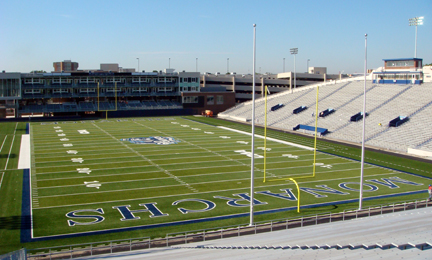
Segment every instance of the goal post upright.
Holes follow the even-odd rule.
[[[315,128],[314,145],[314,153],[313,170],[313,176],[311,177],[315,177],[316,169],[316,160],[317,142],[317,132],[318,114],[318,108],[319,90],[319,86],[317,86],[316,97],[316,102],[315,119]]]

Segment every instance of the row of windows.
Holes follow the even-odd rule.
[[[183,92],[197,92],[199,91],[199,87],[198,86],[194,86],[190,87],[191,86],[187,87],[180,87],[180,91]]]
[[[199,82],[199,79],[194,77],[189,77],[187,78],[180,78],[180,83],[190,83]]]
[[[414,67],[414,60],[407,60],[405,61],[386,61],[386,67]]]
[[[132,93],[146,93],[150,91],[150,88],[144,87],[135,87],[137,88],[132,88]],[[44,90],[40,89],[25,89],[24,92],[26,94],[42,94]],[[78,89],[78,93],[96,93],[96,88],[80,88],[82,89]],[[74,91],[70,89],[53,89],[52,92],[54,94],[67,93],[71,93]],[[158,89],[157,87],[157,92],[173,92],[175,89],[171,87],[159,87]],[[104,91],[106,93],[112,93],[116,92],[125,91],[125,89],[105,88]]]
[[[131,82],[125,78],[114,77],[102,78],[89,77],[71,78],[67,78],[61,77],[57,78],[52,78],[47,79],[39,78],[25,78],[23,82],[25,84],[44,84],[44,82],[51,82],[54,84],[60,84],[83,83],[95,83],[99,82],[114,83],[123,83],[127,81]],[[177,82],[177,78],[167,77],[150,78],[148,77],[132,77],[132,83],[149,83],[153,81],[158,82],[174,83]],[[190,82],[196,82],[195,80]]]

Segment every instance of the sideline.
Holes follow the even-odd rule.
[[[28,134],[23,134],[21,138],[21,142],[20,149],[18,164],[18,169],[30,169],[31,167],[31,163],[30,165],[31,160],[30,155],[31,155],[30,150],[30,135]]]

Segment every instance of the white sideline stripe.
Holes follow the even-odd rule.
[[[280,143],[292,146],[297,147],[311,151],[315,150],[314,149],[314,148],[289,142],[276,139],[275,138],[267,137],[267,140],[269,140]],[[251,136],[253,135],[250,133],[238,130],[225,127],[221,126],[216,126],[219,128],[235,132],[240,133]],[[256,137],[263,139],[264,139],[264,136],[259,135],[255,134],[255,138]]]
[[[2,145],[0,149],[0,153],[2,151],[4,144],[7,138],[7,135],[6,135],[3,141]]]
[[[30,142],[30,135],[28,134],[23,134],[21,138],[20,152],[19,156],[18,165],[18,169],[30,169],[31,167],[31,161]]]
[[[1,188],[1,187],[4,175],[4,172],[2,172],[2,176],[0,182],[0,190]]]
[[[11,151],[13,147],[15,136],[16,135],[14,135],[12,140],[10,148],[7,159],[4,170],[6,170],[8,165],[9,160],[11,152]]]

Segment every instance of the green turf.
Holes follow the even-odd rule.
[[[221,125],[250,133],[250,126],[210,118],[188,117],[163,117],[156,118],[122,119],[50,123],[32,122],[31,132],[32,158],[31,182],[34,237],[39,237],[124,228],[243,213],[249,212],[249,202],[234,194],[250,194],[251,158],[239,152],[241,150],[250,151],[251,136],[215,127]],[[348,158],[358,159],[359,149],[319,140],[317,162],[327,167],[317,166],[315,178],[309,178],[312,174],[313,151],[271,141],[267,141],[267,175],[267,182],[263,182],[263,158],[255,158],[255,199],[262,203],[255,206],[256,212],[297,206],[297,201],[277,198],[260,193],[267,191],[284,195],[288,195],[284,190],[291,189],[293,196],[297,196],[295,185],[289,181],[272,181],[282,178],[294,177],[302,188],[324,189],[322,185],[338,191],[339,195],[322,192],[319,198],[302,190],[301,205],[305,206],[320,203],[330,203],[330,205],[316,209],[303,209],[299,215],[294,210],[255,216],[257,221],[304,215],[326,211],[337,212],[347,208],[353,208],[357,204],[331,205],[338,201],[358,198],[358,192],[343,189],[338,185],[345,182],[350,188],[357,189],[358,185],[349,182],[359,182],[360,162]],[[115,233],[19,244],[19,231],[4,227],[2,231],[0,252],[6,252],[24,246],[29,248],[142,236],[163,237],[169,233],[247,223],[248,217],[208,222]],[[365,197],[425,190],[429,180],[390,169],[368,164],[365,168],[365,180],[397,177],[420,184],[416,186],[397,182],[398,189],[392,189],[384,185],[367,182],[380,188],[376,191],[363,193]],[[16,183],[11,186],[16,188],[15,194],[2,186],[0,193],[5,200],[0,201],[2,218],[7,219],[20,215],[22,178],[16,168],[16,157],[6,171],[5,183],[10,184],[13,175]],[[368,162],[431,177],[430,164],[373,152],[366,152]],[[66,213],[76,210],[93,209],[103,208],[104,221],[98,224],[69,226],[67,221],[72,220],[82,223],[92,222],[92,218],[80,219],[67,217]],[[133,214],[140,219],[121,221],[122,215],[113,207],[129,205],[131,210],[146,209],[138,204],[153,203],[165,216],[151,218],[150,212],[137,212]],[[158,136],[173,137],[181,142],[172,145],[132,144],[122,138]],[[313,139],[274,131],[268,131],[269,137],[313,147]],[[202,199],[214,202],[216,206],[213,210],[183,214],[177,209],[202,210],[205,204],[195,202],[180,202],[177,206],[172,203],[186,199]],[[406,199],[422,198],[427,195],[419,194],[366,202],[364,206]],[[7,141],[14,132],[10,128],[23,126],[8,123],[7,128],[2,128],[0,134],[8,135],[4,145],[9,154],[10,145]],[[255,154],[263,155],[263,139],[255,138]],[[229,206],[227,202],[236,199],[242,207]],[[96,182],[102,186],[97,188],[85,186]],[[298,159],[282,156],[285,154],[297,155]],[[90,169],[89,175],[76,169]],[[90,134],[80,134],[79,130],[87,130]],[[11,151],[18,155],[15,143]],[[20,140],[21,130],[14,135]],[[5,161],[3,156],[0,161],[4,169]],[[257,128],[256,134],[262,134],[262,129]],[[66,151],[77,151],[76,155]],[[82,159],[81,163],[71,159]],[[12,237],[8,241],[2,237]]]

